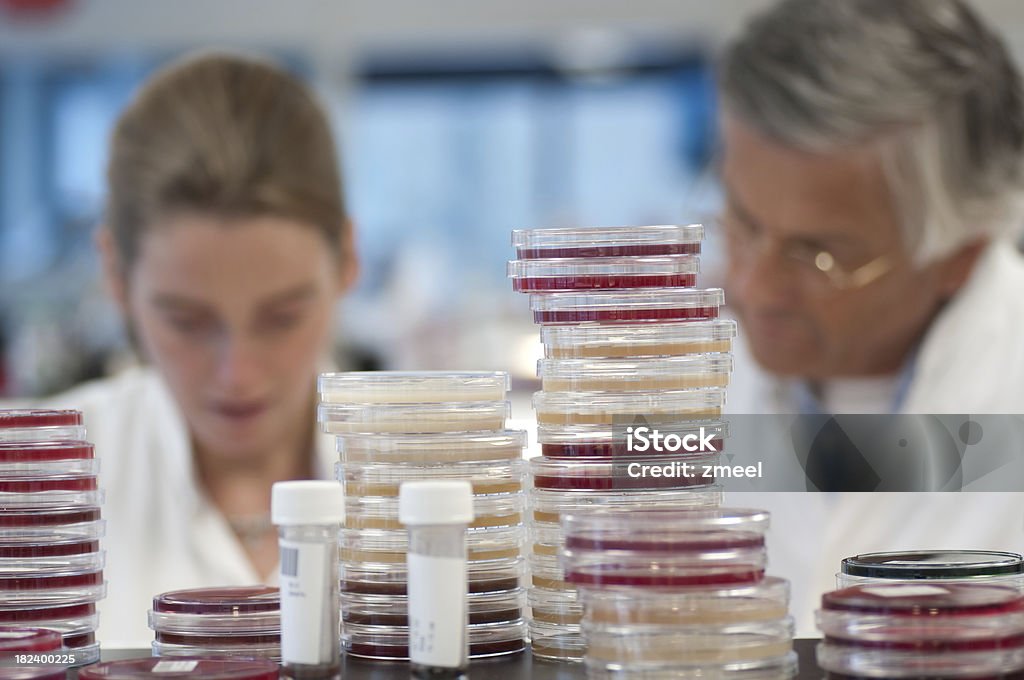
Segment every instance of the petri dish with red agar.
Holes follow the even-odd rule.
[[[659,257],[610,258],[564,258],[511,260],[507,265],[507,275],[512,281],[512,288],[518,292],[543,294],[548,292],[582,290],[606,290],[667,287],[692,287],[696,285],[696,276],[699,271],[699,259],[691,255],[667,255]]]
[[[720,289],[666,288],[642,288],[629,290],[609,290],[558,292],[530,295],[530,305],[535,323],[543,325],[554,324],[579,324],[597,322],[607,323],[620,322],[660,322],[705,321],[717,319],[724,302],[724,292]]]
[[[636,429],[624,424],[617,427],[607,424],[585,424],[571,425],[543,424],[538,426],[537,439],[543,456],[554,458],[600,458],[637,455],[655,456],[662,455],[676,455],[690,448],[706,448],[708,452],[720,452],[725,450],[725,444],[728,434],[727,421],[714,419],[683,419],[676,423],[664,423],[657,426],[659,436],[656,447],[651,437],[651,429],[642,432],[652,442],[646,446],[646,450],[636,451],[645,445],[637,438],[628,437]]]
[[[646,257],[684,254],[695,255],[700,253],[704,230],[702,224],[677,225],[627,226],[512,230],[512,245],[519,259],[552,258]]]

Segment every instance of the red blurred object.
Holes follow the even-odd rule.
[[[49,19],[69,10],[73,4],[74,0],[0,0],[0,9],[5,15],[18,19],[32,20]]]

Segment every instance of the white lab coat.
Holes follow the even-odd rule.
[[[154,595],[181,588],[259,584],[260,579],[222,514],[203,494],[196,483],[190,441],[184,421],[162,378],[152,370],[138,366],[109,379],[89,383],[50,400],[46,405],[82,409],[89,437],[101,462],[100,482],[106,493],[102,511],[108,525],[102,547],[107,553],[105,572],[109,592],[100,606],[99,639],[105,647],[148,647],[154,635],[147,625],[147,613]],[[332,478],[335,455],[332,437],[317,433],[316,475],[322,479]],[[276,569],[270,583],[276,583]]]
[[[772,530],[769,535],[769,572],[791,579],[793,588],[791,611],[797,620],[797,632],[800,637],[818,636],[813,617],[822,593],[833,589],[842,557],[873,551],[924,549],[978,549],[1024,551],[1024,493],[755,493],[727,494],[727,504],[752,505],[772,511]],[[1008,243],[997,243],[987,248],[966,285],[937,317],[922,343],[901,412],[913,414],[1024,414],[1024,259]],[[760,371],[741,341],[737,342],[735,371],[728,395],[729,414],[796,413],[787,384]],[[1010,443],[1024,450],[1024,441]]]

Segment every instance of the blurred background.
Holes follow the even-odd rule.
[[[33,397],[58,391],[82,380],[107,374],[130,358],[120,319],[100,284],[92,234],[102,219],[107,138],[118,113],[142,80],[163,63],[195,48],[237,48],[273,57],[313,85],[328,108],[339,138],[362,266],[361,284],[339,309],[337,358],[343,368],[506,369],[528,388],[539,346],[525,296],[514,294],[504,274],[512,228],[692,222],[716,207],[717,190],[706,169],[715,144],[713,69],[715,51],[765,0],[576,0],[497,2],[470,0],[0,0],[0,397]],[[1016,55],[1024,53],[1024,1],[975,0],[975,5],[1001,28]],[[719,244],[712,233],[705,244],[701,286],[718,283]]]

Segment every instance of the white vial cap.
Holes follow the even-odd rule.
[[[453,480],[439,480],[435,481],[413,481],[401,483],[399,493],[399,521],[406,525],[450,525],[469,524],[474,519],[472,486],[469,481]]]
[[[343,486],[337,481],[302,480],[277,482],[272,485],[271,511],[273,525],[298,525],[341,524],[345,518],[345,504]]]

